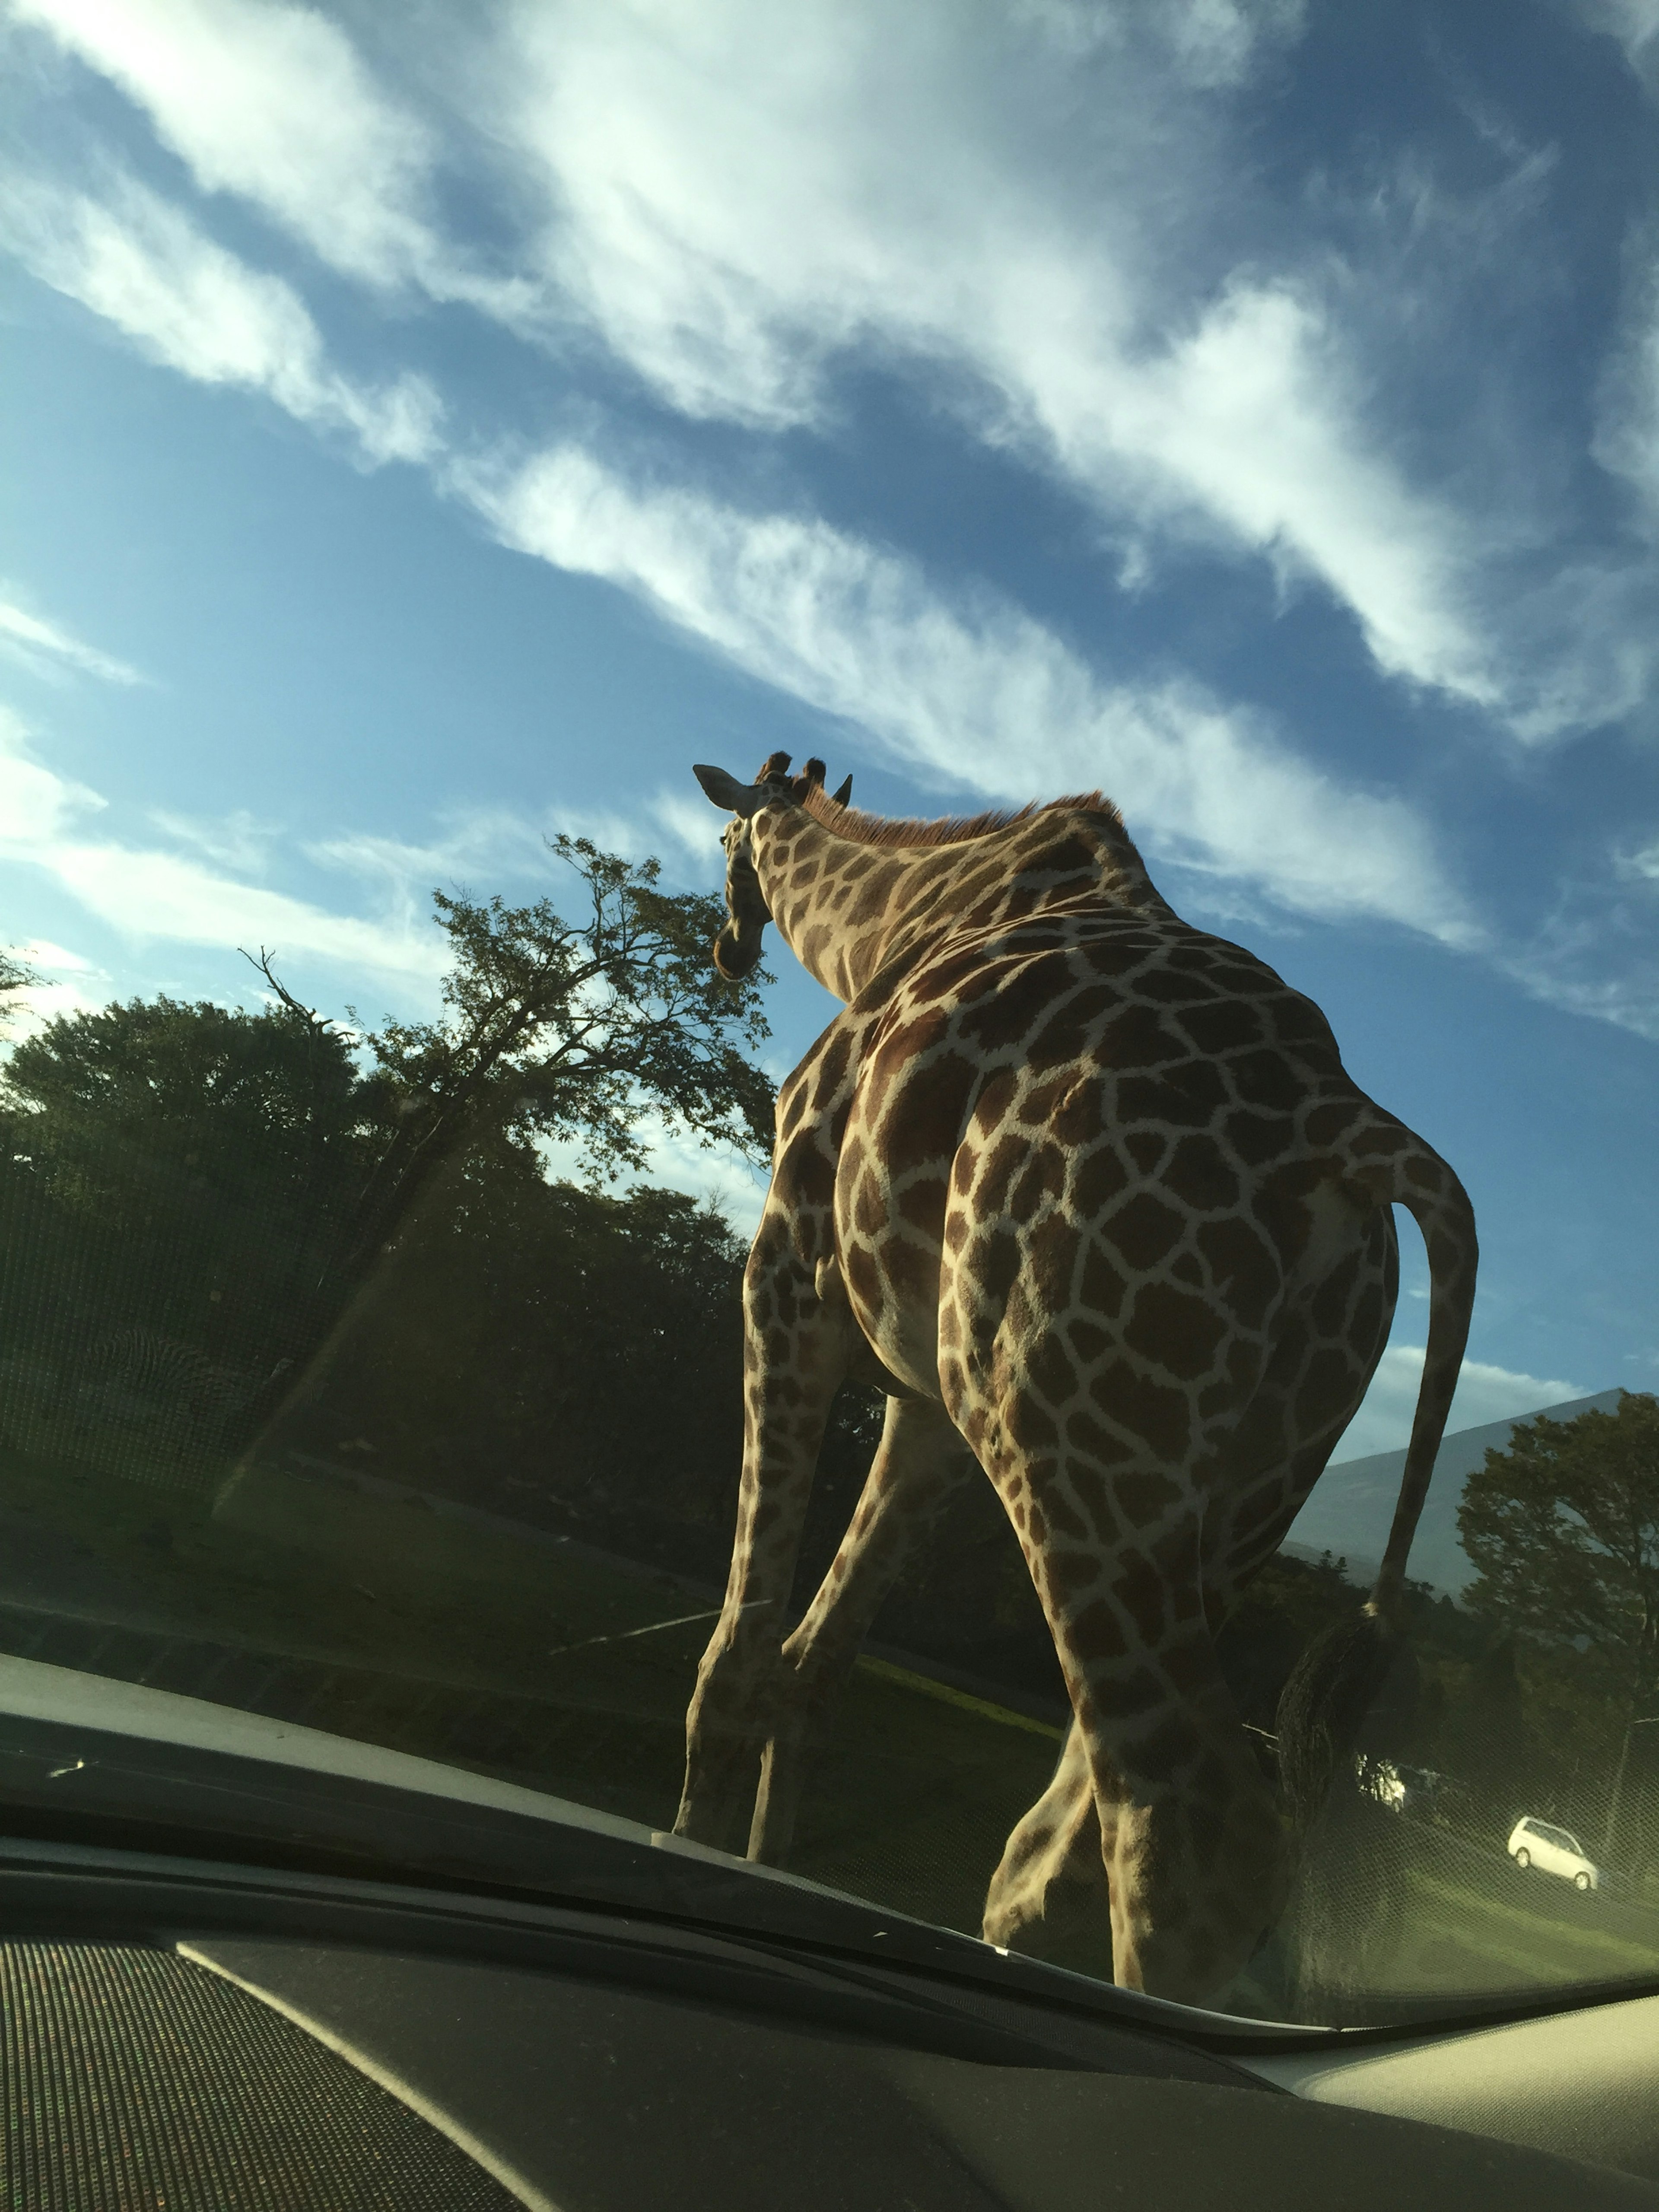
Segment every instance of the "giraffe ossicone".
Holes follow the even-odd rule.
[[[1217,1664],[1213,1638],[1247,1582],[1278,1547],[1358,1404],[1387,1342],[1399,1281],[1392,1204],[1404,1205],[1425,1235],[1431,1279],[1429,1340],[1401,1500],[1365,1622],[1298,1670],[1295,1711],[1322,1741],[1370,1692],[1403,1592],[1405,1566],[1467,1341],[1477,1257],[1472,1208],[1450,1167],[1351,1081],[1321,1012],[1248,951],[1183,923],[1155,890],[1115,807],[1097,793],[957,822],[887,821],[828,794],[821,761],[794,777],[779,752],[752,784],[700,767],[699,782],[726,812],[726,910],[714,958],[728,976],[752,969],[768,921],[843,1008],[779,1091],[772,1183],[744,1276],[745,1439],[737,1531],[726,1600],[690,1703],[680,1833],[774,1863],[787,1856],[805,1772],[883,1596],[957,1485],[984,1471],[1007,1510],[1055,1642],[1074,1717],[1053,1783],[1014,1831],[989,1886],[984,1932],[1000,1944],[1051,1951],[1088,1915],[1108,1916],[1117,1981],[1192,2002],[1230,1982],[1283,1909],[1294,1850],[1282,1805],[1254,1753]],[[830,1402],[849,1376],[887,1391],[883,1437],[839,1552],[804,1619],[786,1635],[786,1606]]]

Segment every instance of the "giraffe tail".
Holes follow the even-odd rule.
[[[1407,1565],[1462,1367],[1473,1308],[1478,1250],[1473,1208],[1455,1175],[1427,1146],[1413,1139],[1410,1146],[1349,1173],[1344,1181],[1377,1206],[1400,1203],[1413,1216],[1425,1239],[1431,1275],[1430,1320],[1424,1368],[1396,1508],[1378,1576],[1363,1611],[1324,1630],[1302,1655],[1281,1695],[1276,1722],[1282,1795],[1294,1829],[1304,1833],[1322,1809],[1340,1764],[1352,1756],[1361,1728],[1397,1668],[1408,1658],[1401,1636]]]

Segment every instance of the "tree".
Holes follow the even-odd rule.
[[[40,976],[16,951],[9,948],[0,948],[0,1032],[3,1032],[15,1017],[17,1010],[12,1002],[21,991],[38,984]]]
[[[1479,1577],[1468,1594],[1468,1605],[1546,1650],[1600,1693],[1615,1720],[1620,1746],[1609,1788],[1603,1850],[1610,1852],[1617,1839],[1634,1734],[1659,1716],[1659,1397],[1621,1392],[1617,1412],[1592,1410],[1565,1424],[1544,1416],[1516,1425],[1505,1450],[1487,1450],[1483,1468],[1470,1477],[1459,1512],[1460,1534]]]
[[[702,895],[662,893],[655,860],[633,864],[599,851],[589,840],[558,836],[551,848],[577,876],[585,917],[574,924],[547,898],[522,908],[434,891],[434,903],[453,952],[440,1018],[426,1024],[389,1021],[364,1039],[391,1098],[392,1129],[329,1265],[339,1293],[362,1278],[438,1167],[487,1128],[527,1146],[542,1138],[577,1137],[593,1170],[608,1179],[645,1161],[641,1109],[708,1142],[731,1141],[762,1160],[770,1153],[773,1087],[747,1054],[769,1034],[758,1000],[764,972],[733,986],[715,972],[708,949],[725,919],[721,902]]]
[[[269,1338],[274,1310],[303,1328],[306,1286],[319,1274],[337,1226],[381,1150],[390,1098],[385,1084],[363,1080],[349,1040],[318,1031],[283,1007],[258,1013],[160,997],[57,1018],[15,1048],[0,1086],[13,1252],[30,1256],[25,1297],[7,1316],[9,1339],[87,1340],[129,1319],[223,1350]]]
[[[643,1117],[763,1156],[769,1139],[772,1088],[747,1051],[766,1035],[756,979],[735,988],[715,974],[708,949],[724,917],[718,900],[660,891],[655,862],[630,865],[581,840],[559,839],[555,848],[573,872],[581,910],[572,922],[548,899],[524,908],[441,892],[434,899],[453,954],[438,1018],[422,1024],[387,1020],[377,1032],[338,1025],[299,1001],[279,979],[275,952],[251,954],[273,1001],[259,1012],[158,998],[61,1018],[18,1047],[0,1081],[0,1190],[9,1267],[0,1284],[4,1352],[37,1354],[69,1375],[123,1327],[137,1322],[268,1381],[237,1419],[251,1436],[426,1203],[477,1205],[482,1184],[465,1170],[471,1155],[516,1161],[518,1189],[545,1185],[541,1139],[575,1137],[601,1181],[644,1159]]]

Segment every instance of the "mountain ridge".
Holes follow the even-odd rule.
[[[1328,1466],[1280,1547],[1291,1556],[1316,1561],[1327,1553],[1346,1560],[1351,1578],[1363,1585],[1373,1579],[1381,1559],[1405,1467],[1404,1448]],[[1543,1415],[1566,1421],[1590,1410],[1615,1411],[1622,1392],[1618,1387],[1449,1434],[1443,1440],[1411,1554],[1409,1573],[1446,1595],[1459,1596],[1476,1574],[1459,1540],[1456,1514],[1468,1477],[1483,1465],[1486,1449],[1504,1448],[1515,1426]]]

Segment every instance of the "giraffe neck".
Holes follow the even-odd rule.
[[[884,967],[943,938],[1029,919],[1038,913],[1104,906],[1171,919],[1171,911],[1156,891],[1127,832],[1104,815],[1079,809],[1052,809],[972,839],[933,846],[882,848],[839,834],[793,805],[764,809],[754,820],[750,854],[774,923],[801,964],[833,995],[849,1002]]]

